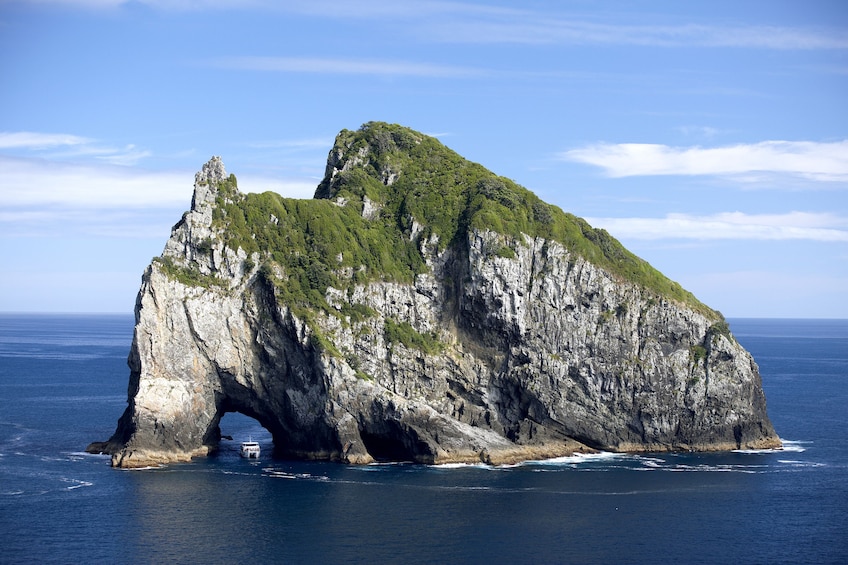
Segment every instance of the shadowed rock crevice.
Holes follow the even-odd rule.
[[[355,132],[342,131],[330,153],[325,177],[312,200],[290,200],[271,193],[243,195],[217,156],[196,175],[192,208],[176,224],[162,254],[146,269],[136,304],[136,324],[129,359],[128,405],[111,439],[88,446],[90,451],[111,453],[113,466],[132,467],[182,461],[214,451],[220,438],[220,418],[229,411],[249,415],[271,432],[278,455],[362,464],[377,460],[502,463],[600,449],[620,451],[695,450],[777,447],[781,444],[768,418],[757,366],[718,314],[619,245],[610,235],[544,202],[522,187],[456,155],[436,140],[400,126],[372,123]]]

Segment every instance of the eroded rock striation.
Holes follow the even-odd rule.
[[[628,451],[707,450],[780,447],[780,442],[769,420],[757,365],[732,335],[722,317],[621,247],[609,234],[542,201],[518,185],[458,156],[434,139],[399,126],[371,122],[357,131],[342,131],[329,155],[326,173],[312,200],[284,199],[273,193],[242,195],[216,156],[196,176],[192,207],[174,227],[163,253],[146,268],[136,304],[128,405],[111,439],[89,445],[89,451],[111,453],[113,466],[138,467],[185,460],[214,451],[220,439],[219,421],[226,412],[238,411],[254,418],[270,431],[281,456],[359,463],[386,460],[425,462],[508,462],[596,450]]]

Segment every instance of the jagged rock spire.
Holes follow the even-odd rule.
[[[220,156],[213,156],[202,168],[195,176],[194,191],[192,201],[192,211],[197,211],[204,206],[214,203],[217,183],[226,179],[228,176]]]

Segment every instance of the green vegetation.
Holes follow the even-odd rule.
[[[707,340],[713,340],[716,336],[721,335],[732,341],[734,339],[731,333],[728,323],[724,320],[720,320],[710,326],[707,331]]]
[[[313,200],[287,199],[273,193],[239,194],[234,175],[219,184],[218,203],[212,215],[228,246],[260,253],[263,275],[276,286],[279,297],[297,311],[315,308],[336,314],[324,298],[328,285],[343,290],[356,283],[377,280],[409,282],[426,267],[418,245],[435,234],[441,250],[452,244],[463,245],[469,228],[494,230],[521,243],[524,234],[558,241],[571,251],[623,279],[694,308],[711,317],[721,317],[629,251],[605,231],[591,228],[585,221],[545,203],[528,190],[465,159],[436,140],[400,126],[370,122],[355,132],[345,130],[339,134],[333,152],[344,155],[338,169],[353,158],[359,162],[320,184]],[[380,209],[372,220],[361,217],[366,197]],[[505,245],[494,252],[500,257],[514,258],[514,246]],[[368,311],[345,315],[372,315]]]
[[[342,306],[341,313],[344,316],[349,317],[352,323],[358,323],[365,320],[365,319],[373,317],[377,315],[376,311],[366,305],[357,303],[352,304],[348,303],[344,303]]]
[[[412,348],[420,350],[428,354],[435,354],[439,353],[443,350],[444,346],[438,339],[434,333],[422,334],[418,332],[407,322],[400,322],[390,319],[386,319],[385,323],[384,332],[385,338],[388,343],[399,343],[408,348]]]
[[[316,350],[329,353],[332,357],[340,358],[341,354],[334,344],[313,324],[311,326],[312,331],[309,337],[310,345]]]
[[[328,286],[345,290],[352,283],[378,279],[411,282],[416,274],[424,272],[425,264],[419,251],[391,218],[382,218],[372,221],[364,220],[355,206],[339,206],[328,200],[300,200],[283,198],[272,192],[260,194],[219,195],[213,218],[225,239],[225,244],[234,249],[240,247],[249,254],[259,252],[263,262],[260,274],[276,286],[280,300],[301,314],[303,309],[315,308],[332,312],[324,297]],[[355,321],[375,315],[370,308],[355,305],[342,313]],[[346,267],[353,274],[348,279],[340,275]],[[286,275],[281,279],[274,274],[278,270]]]
[[[207,255],[211,255],[213,247],[212,246],[212,240],[208,238],[201,241],[197,246],[197,251],[202,254]]]
[[[703,360],[707,359],[707,349],[702,345],[694,345],[690,347],[690,354],[693,360],[693,364],[697,365]]]
[[[163,272],[171,278],[185,285],[205,288],[209,288],[213,286],[218,286],[222,288],[227,288],[221,279],[213,275],[203,275],[194,263],[186,267],[176,265],[170,257],[156,257],[152,260],[158,263]]]

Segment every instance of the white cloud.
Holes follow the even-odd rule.
[[[4,172],[0,179],[0,191],[3,195],[3,207],[23,206],[54,206],[103,209],[116,208],[163,207],[190,203],[193,181],[193,173],[174,173],[148,172],[132,168],[102,165],[83,165],[28,159],[0,157],[0,167]]]
[[[88,144],[93,141],[87,138],[68,134],[43,133],[33,132],[0,132],[0,149],[20,149],[39,150],[62,146],[75,146]]]
[[[753,173],[775,173],[792,175],[819,181],[848,181],[848,139],[839,142],[781,141],[766,141],[758,143],[709,148],[699,147],[674,147],[658,144],[627,143],[619,144],[598,144],[567,151],[560,155],[561,159],[593,165],[604,169],[607,175],[614,177],[667,175],[705,175],[738,176]]]
[[[243,56],[245,57],[224,57],[212,60],[212,65],[218,68],[252,71],[327,74],[431,77],[464,77],[484,75],[488,72],[482,69],[405,61],[348,59],[303,57]]]
[[[75,165],[43,161],[0,157],[0,167],[4,172],[0,179],[0,191],[3,195],[2,208],[17,207],[48,206],[67,208],[100,209],[142,208],[161,208],[190,205],[193,188],[194,173],[188,171],[152,172],[134,168],[103,166]],[[285,197],[300,198],[311,198],[318,183],[300,179],[287,180],[246,175],[239,177],[239,187],[242,192],[255,192],[274,191]]]
[[[152,155],[151,151],[138,148],[132,144],[119,148],[99,146],[92,144],[85,144],[62,150],[48,151],[40,154],[53,160],[68,160],[77,161],[89,159],[96,161],[113,165],[130,166],[135,165],[140,161]]]
[[[782,214],[769,214],[753,215],[736,212],[699,216],[684,214],[669,214],[662,218],[585,218],[594,227],[603,228],[619,239],[652,240],[671,239],[722,240],[807,240],[825,242],[848,242],[848,219],[827,213],[796,212]]]
[[[136,164],[140,161],[152,155],[152,152],[138,148],[134,145],[130,144],[121,150],[114,150],[102,152],[97,158],[109,164],[128,166]]]

